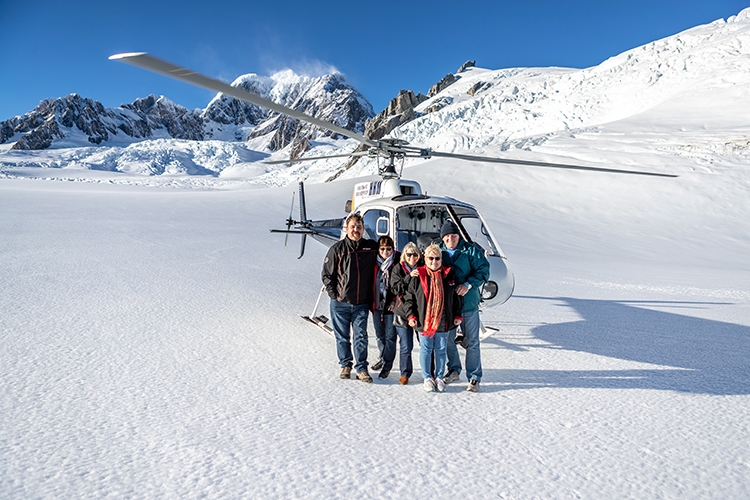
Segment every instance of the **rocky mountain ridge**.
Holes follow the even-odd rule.
[[[214,139],[226,141],[240,141],[267,136],[266,145],[271,152],[282,149],[293,142],[314,139],[316,135],[331,136],[335,134],[240,101],[220,93],[203,109],[189,110],[162,96],[152,95],[115,108],[105,108],[100,102],[74,94],[54,99],[46,99],[28,113],[0,122],[0,144],[14,141],[12,150],[40,150],[52,147],[68,147],[130,143],[144,140],[169,138],[199,141]],[[233,84],[265,98],[363,134],[367,120],[375,116],[370,103],[339,74],[330,74],[315,78],[297,75],[288,70],[269,77],[262,77],[252,74],[240,76]]]

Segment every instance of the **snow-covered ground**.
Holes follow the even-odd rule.
[[[430,145],[469,144],[489,154],[674,173],[673,179],[434,160],[409,163],[404,176],[421,181],[425,190],[471,202],[482,212],[507,254],[516,277],[516,294],[504,305],[483,312],[483,321],[499,330],[482,343],[484,374],[479,394],[466,393],[464,379],[443,394],[425,394],[417,374],[409,386],[398,386],[396,373],[372,384],[340,380],[333,339],[298,317],[313,310],[325,247],[310,241],[305,258],[296,260],[298,242],[267,231],[284,223],[294,187],[270,187],[236,176],[137,175],[81,169],[6,167],[0,191],[0,498],[652,498],[750,499],[750,168],[750,82],[744,30],[722,40],[730,61],[723,78],[705,79],[647,102],[637,113],[625,113],[613,103],[583,128],[529,127],[527,138],[511,134],[495,143],[469,125],[457,132],[456,120],[471,124],[470,106],[449,120],[435,112],[421,122],[438,132],[424,140]],[[309,217],[339,217],[355,181],[370,167],[364,162],[337,182],[306,185]],[[695,28],[725,33],[740,23]],[[396,134],[421,134],[415,121]],[[540,69],[568,79],[570,71]],[[561,99],[547,111],[562,110],[568,101]]]

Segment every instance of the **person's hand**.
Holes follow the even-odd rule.
[[[416,319],[412,318],[410,318],[408,322],[409,326],[413,328],[417,326],[417,322]]]
[[[415,269],[411,271],[410,274],[411,277],[418,277],[419,275],[418,269]]]
[[[461,324],[462,323],[462,319],[454,319],[454,325],[457,326]]]
[[[457,294],[460,296],[462,296],[466,295],[467,292],[468,294],[469,289],[465,284],[461,284],[456,287]]]

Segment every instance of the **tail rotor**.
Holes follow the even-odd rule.
[[[286,222],[287,230],[287,232],[285,238],[284,247],[286,251],[286,249],[288,244],[289,232],[288,232],[294,224],[295,222],[292,218],[293,211],[294,207],[295,192],[293,192],[289,216]]]

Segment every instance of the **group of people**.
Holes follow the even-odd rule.
[[[457,344],[466,347],[465,372],[468,383],[466,391],[478,392],[482,374],[479,333],[480,328],[479,307],[482,286],[489,278],[489,263],[481,249],[463,239],[456,224],[449,219],[442,225],[439,244],[430,244],[422,253],[414,242],[407,243],[401,252],[396,251],[392,238],[382,235],[378,241],[365,238],[362,216],[353,212],[346,220],[345,237],[329,248],[323,264],[322,280],[330,299],[330,314],[342,379],[351,379],[352,367],[358,379],[368,383],[373,381],[368,369],[368,342],[367,323],[371,311],[380,356],[372,366],[382,380],[388,378],[395,360],[397,341],[400,345],[399,354],[400,384],[407,385],[413,372],[412,353],[415,335],[418,342],[424,389],[429,392],[444,392],[446,384],[459,380],[462,369]]]

